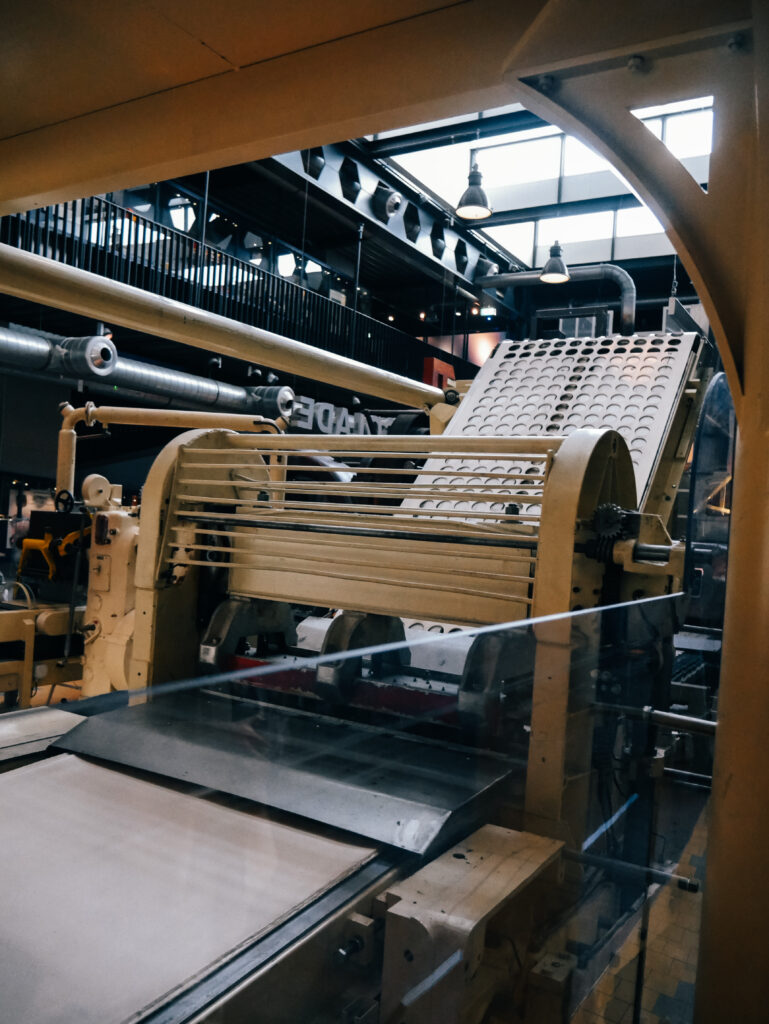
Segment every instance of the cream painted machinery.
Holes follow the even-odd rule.
[[[202,662],[221,667],[220,652],[233,653],[242,637],[282,632],[291,638],[294,619],[285,606],[321,607],[408,621],[411,630],[422,620],[468,625],[510,621],[671,591],[682,575],[681,552],[670,541],[665,529],[690,445],[705,380],[702,341],[697,335],[649,336],[506,343],[498,348],[459,405],[433,406],[431,436],[338,437],[199,432],[177,438],[160,455],[145,485],[138,542],[134,511],[115,508],[101,512],[108,542],[94,542],[87,628],[93,633],[85,666],[99,678],[90,693],[145,685],[196,672],[200,643],[175,644],[172,671],[164,667],[165,616],[192,621],[182,610],[196,607],[199,571],[227,567],[222,597],[241,602],[241,612],[219,611],[203,639]],[[141,611],[131,666],[115,674],[96,669],[102,624],[97,605],[113,600],[99,565],[130,560],[115,545],[137,546],[136,605]],[[108,617],[133,613],[133,590],[117,597]],[[402,626],[390,623],[381,635],[389,639],[401,634]],[[623,566],[625,575],[605,571],[607,563]]]
[[[580,851],[607,812],[594,731],[595,709],[607,703],[646,706],[659,701],[684,556],[665,530],[708,370],[703,340],[694,334],[502,343],[472,383],[431,409],[432,434],[365,437],[301,436],[281,433],[268,421],[202,415],[160,453],[146,481],[140,515],[115,503],[109,483],[90,480],[83,496],[93,516],[87,604],[83,616],[85,695],[128,690],[131,704],[88,718],[60,741],[58,756],[8,775],[0,792],[5,807],[46,808],[49,826],[84,883],[94,880],[84,909],[58,905],[49,888],[12,900],[4,931],[56,960],[62,946],[80,951],[59,961],[78,981],[62,1007],[51,1009],[50,995],[62,978],[36,979],[18,968],[24,951],[2,960],[2,985],[14,1019],[104,1021],[408,1021],[557,1020],[568,1002],[566,975],[548,957],[547,930],[579,886],[581,868],[562,871],[561,850]],[[60,487],[71,483],[74,421],[130,421],[130,410],[70,411],[60,453]],[[36,825],[26,814],[8,842],[20,858]],[[116,962],[133,965],[118,984],[109,970]],[[88,805],[86,833],[75,824]]]

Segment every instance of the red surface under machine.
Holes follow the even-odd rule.
[[[456,688],[447,685],[445,690],[362,679],[356,685],[349,700],[349,705],[399,714],[422,715],[436,712],[446,724],[454,724],[457,699]],[[287,666],[284,670],[272,672],[268,675],[242,678],[239,682],[269,690],[308,696],[317,696],[314,669]],[[234,654],[228,661],[224,669],[241,671],[252,667],[256,669],[275,664],[266,660]]]

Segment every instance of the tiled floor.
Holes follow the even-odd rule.
[[[671,883],[658,890],[651,904],[646,958],[645,981],[642,994],[641,1024],[692,1024],[693,1006],[702,894],[685,892]],[[572,1018],[572,1024],[632,1024],[640,924],[635,927],[609,967]],[[707,838],[707,807],[701,814],[677,867],[677,873],[695,878],[704,884],[705,854]]]

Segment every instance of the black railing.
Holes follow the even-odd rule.
[[[175,229],[157,223],[98,196],[0,218],[0,241],[31,252],[254,326],[415,379],[421,379],[426,355],[446,359],[444,352],[383,323],[245,261],[236,258]],[[470,365],[456,366],[458,374],[467,375]]]

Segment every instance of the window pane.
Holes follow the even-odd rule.
[[[185,231],[187,228],[187,222],[188,207],[180,207],[171,207],[169,212],[174,228],[180,231]]]
[[[709,154],[712,147],[713,112],[709,110],[677,115],[668,119],[666,129],[666,145],[673,155],[679,158]]]
[[[575,215],[565,217],[544,219],[539,222],[539,245],[545,246],[552,245],[556,240],[563,244],[586,241],[595,239],[612,238],[613,216],[611,210],[597,213]]]
[[[529,221],[524,223],[504,225],[487,229],[486,233],[506,249],[525,263],[530,264],[533,256],[534,222]]]
[[[581,174],[607,170],[611,170],[610,163],[574,137],[567,136],[565,142],[564,171],[565,175]]]
[[[665,104],[644,108],[635,109],[631,112],[638,118],[644,119],[664,114],[668,114],[706,107],[712,107],[713,101],[713,96],[711,95]]]
[[[296,267],[295,259],[293,253],[285,253],[278,256],[277,262],[278,264],[278,271],[281,276],[288,277],[294,274]]]
[[[462,143],[400,155],[393,161],[429,188],[450,205],[455,205],[467,187],[470,164],[470,154],[473,149],[478,151],[477,159],[481,170],[484,174],[484,185],[504,185],[522,181],[538,180],[540,176],[535,167],[532,174],[522,170],[523,177],[517,179],[513,171],[508,172],[513,163],[518,163],[521,158],[518,154],[514,159],[509,155],[514,144],[499,150],[490,147],[508,142],[510,135],[488,138],[482,142]],[[523,146],[524,140],[549,138],[552,144],[559,145],[560,131],[551,125],[515,134],[516,144]],[[486,178],[487,168],[501,168],[501,178],[493,182]],[[502,155],[491,156],[494,152]],[[557,177],[557,169],[553,176]]]
[[[556,178],[559,177],[561,136],[543,138],[482,151],[478,155],[479,168],[483,175],[483,179],[485,187],[501,187]]]
[[[646,128],[659,139],[661,139],[662,133],[662,118],[650,118],[643,121]]]
[[[647,207],[632,208],[634,209],[618,210],[617,217],[616,237],[622,237],[658,233],[664,230],[659,221]]]
[[[447,147],[400,155],[395,162],[452,206],[459,202],[460,197],[468,185],[469,159],[469,146]]]

